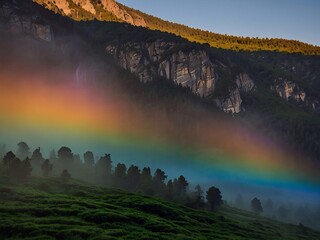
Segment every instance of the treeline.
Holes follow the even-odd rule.
[[[208,189],[205,196],[207,201],[205,202],[204,193],[200,185],[197,185],[193,191],[189,191],[189,183],[186,178],[182,175],[174,179],[168,179],[164,171],[158,168],[152,175],[151,167],[143,167],[141,170],[138,166],[132,165],[128,167],[123,163],[118,163],[114,168],[110,153],[102,156],[96,161],[93,152],[88,151],[83,154],[83,159],[77,154],[73,154],[72,150],[68,147],[63,146],[57,152],[52,150],[48,159],[45,159],[42,154],[40,148],[35,149],[31,154],[28,144],[24,142],[19,142],[16,154],[11,151],[6,152],[4,145],[0,149],[0,155],[1,156],[5,174],[8,180],[21,181],[26,181],[30,178],[31,174],[44,177],[59,176],[63,184],[67,184],[72,176],[101,186],[117,188],[138,193],[161,198],[171,201],[179,202],[193,208],[208,209],[213,210],[223,204],[221,192],[218,188],[213,186]]]
[[[146,14],[142,12],[117,3],[121,9],[125,10],[132,16],[139,16],[144,19],[149,29],[154,30],[159,30],[163,32],[166,32],[180,36],[189,40],[189,41],[204,44],[204,43],[208,44],[212,47],[231,50],[242,51],[273,51],[291,53],[295,53],[307,55],[320,55],[320,47],[294,40],[289,40],[277,38],[272,38],[270,39],[266,38],[230,36],[230,35],[215,33],[199,29],[189,27],[184,25],[171,22]],[[112,14],[104,9],[100,1],[94,0],[93,3],[96,11],[95,15],[85,10],[80,5],[74,4],[71,0],[69,4],[72,10],[68,17],[78,21],[85,21],[97,19],[101,21],[118,22],[124,22]],[[56,5],[50,4],[51,5],[44,4],[42,0],[34,1],[45,6],[56,13],[63,14],[57,7]]]
[[[246,37],[232,36],[224,34],[220,34],[193,28],[180,24],[169,22],[156,17],[151,16],[138,11],[138,14],[144,18],[147,23],[148,28],[154,30],[158,30],[178,35],[189,40],[189,41],[193,42],[202,43],[200,44],[206,43],[213,47],[231,50],[242,51],[274,51],[292,53],[296,53],[308,55],[320,55],[320,47],[294,40],[290,40],[275,38],[254,38]],[[132,12],[136,12],[136,10],[129,9]]]

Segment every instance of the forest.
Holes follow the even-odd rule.
[[[319,213],[320,209],[314,209],[310,206],[306,205],[293,205],[289,203],[275,201],[270,198],[262,199],[256,196],[249,198],[245,195],[245,191],[236,195],[234,199],[224,199],[223,194],[217,186],[213,185],[205,191],[199,184],[190,182],[182,175],[173,179],[169,179],[164,170],[158,168],[153,172],[149,166],[141,167],[134,165],[127,167],[125,163],[118,163],[114,165],[110,153],[100,157],[95,156],[93,152],[87,151],[81,156],[72,152],[69,147],[63,146],[57,151],[52,150],[46,159],[38,147],[33,152],[25,141],[18,143],[16,152],[6,150],[6,146],[2,145],[0,149],[0,157],[1,161],[0,168],[3,180],[8,183],[28,183],[30,179],[35,177],[47,179],[59,179],[61,186],[68,186],[71,179],[79,179],[93,186],[100,186],[105,188],[120,189],[142,195],[153,197],[180,204],[190,208],[209,211],[217,211],[224,206],[229,206],[248,211],[273,219],[285,222],[305,224],[316,228],[319,220]]]
[[[315,46],[297,41],[293,40],[282,39],[272,38],[256,38],[233,36],[228,35],[224,34],[220,34],[193,28],[180,24],[174,23],[167,21],[142,13],[138,11],[142,15],[145,20],[146,18],[147,26],[152,30],[159,30],[165,32],[171,33],[185,38],[191,42],[194,42],[203,44],[205,43],[210,45],[211,47],[223,49],[239,51],[271,51],[280,52],[301,54],[310,55],[320,55],[320,47]],[[136,11],[126,7],[129,12]]]
[[[207,44],[212,47],[222,49],[240,51],[269,51],[300,54],[305,55],[320,55],[320,47],[294,40],[271,38],[256,38],[233,36],[206,31],[167,21],[154,16],[149,15],[137,10],[130,8],[119,3],[117,3],[121,9],[123,9],[132,16],[140,16],[145,20],[147,29],[170,33],[181,37],[187,39],[188,41],[203,44]],[[75,4],[71,1],[69,1],[70,7],[74,10],[70,13],[70,17],[78,21],[87,21],[96,19],[100,21],[115,22],[124,22],[104,9],[100,1],[93,1],[96,12],[96,16]],[[50,5],[50,8],[55,12],[63,15],[63,12],[55,6]],[[43,0],[36,0],[36,2],[42,4]]]
[[[9,181],[27,181],[31,175],[45,177],[60,176],[63,183],[67,184],[71,177],[77,178],[100,186],[116,188],[143,194],[181,203],[191,207],[204,209],[206,207],[212,210],[218,208],[222,203],[222,198],[220,190],[213,186],[206,191],[206,199],[209,206],[205,206],[204,193],[200,185],[196,185],[195,191],[188,191],[189,184],[185,177],[181,175],[176,178],[168,180],[164,171],[158,168],[152,173],[150,167],[143,167],[141,170],[138,166],[132,165],[128,167],[123,163],[119,163],[115,166],[113,166],[110,154],[106,154],[95,161],[95,157],[93,152],[87,151],[83,154],[83,158],[78,154],[73,154],[72,150],[68,147],[63,146],[57,151],[51,150],[49,158],[45,159],[42,154],[40,148],[35,149],[31,154],[28,144],[24,142],[20,142],[16,154],[11,151],[4,154],[6,148],[2,145],[1,154],[2,164],[5,175]]]

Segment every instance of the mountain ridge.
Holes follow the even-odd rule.
[[[90,20],[95,19],[105,21],[126,22],[135,26],[140,26],[145,27],[151,30],[158,30],[178,35],[189,40],[189,41],[204,44],[208,44],[213,47],[238,51],[274,51],[310,55],[320,55],[320,47],[294,40],[289,40],[278,38],[261,38],[255,38],[231,36],[211,32],[199,29],[191,28],[181,24],[173,23],[128,7],[113,0],[104,0],[100,1],[94,0],[62,0],[58,1],[50,0],[32,0],[51,10],[62,13],[67,16],[71,17],[76,20]]]

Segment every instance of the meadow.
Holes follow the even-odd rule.
[[[13,183],[2,177],[0,184],[0,233],[1,239],[139,239],[289,239],[304,239],[313,240],[320,239],[320,233],[302,225],[296,226],[261,217],[252,213],[225,206],[214,212],[193,209],[177,204],[154,198],[116,189],[109,189],[91,185],[87,183],[72,179],[68,184],[63,184],[60,179],[56,178],[45,179],[32,177],[28,183]]]

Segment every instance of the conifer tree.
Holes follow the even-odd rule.
[[[53,164],[50,164],[50,162],[47,158],[43,163],[41,167],[43,174],[44,177],[48,177],[53,168]]]

